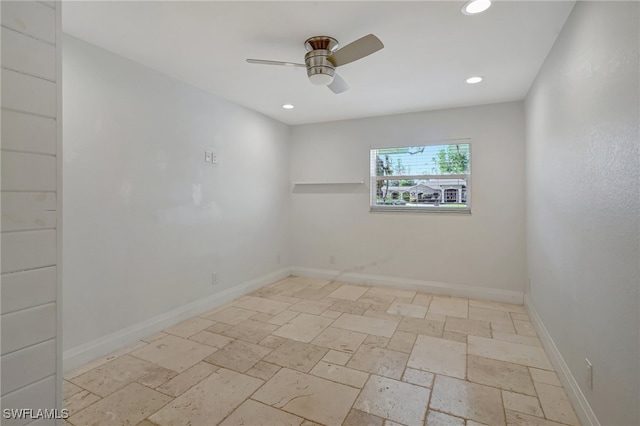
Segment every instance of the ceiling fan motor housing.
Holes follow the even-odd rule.
[[[307,74],[309,79],[313,84],[320,85],[329,85],[333,80],[335,72],[335,66],[329,61],[329,57],[339,46],[337,40],[331,37],[325,36],[316,36],[310,38],[305,41],[305,47],[308,51],[305,56],[305,62],[307,69]]]

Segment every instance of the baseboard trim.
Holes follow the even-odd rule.
[[[373,275],[350,272],[346,272],[293,266],[291,269],[291,274],[315,278],[328,279],[357,284],[363,284],[402,289],[413,290],[430,293],[500,302],[516,304],[523,304],[523,292],[481,287],[475,287],[457,284],[453,284],[431,281],[400,278],[377,275]]]
[[[563,385],[581,423],[586,426],[601,426],[596,416],[565,361],[535,308],[529,296],[525,294],[524,299],[524,305],[527,310],[543,346]]]
[[[191,317],[195,316],[222,305],[239,297],[282,279],[290,275],[290,268],[285,268],[224,290],[188,304],[123,329],[70,349],[63,352],[63,368],[65,372],[73,370],[88,362],[113,352]]]

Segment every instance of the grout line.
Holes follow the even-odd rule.
[[[0,27],[22,35],[46,44],[51,46],[56,47],[56,46],[55,42],[47,41],[49,40],[42,39],[30,34],[26,33],[14,28],[3,25],[0,25]],[[52,9],[49,5],[44,5]]]
[[[13,108],[9,108],[2,105],[1,109],[7,111],[25,114],[43,118],[57,120],[57,118],[58,117],[49,115],[37,113],[30,111],[22,110]]]
[[[56,154],[47,153],[34,151],[29,151],[14,149],[8,149],[3,147],[1,150],[3,151],[1,152],[7,152],[25,154],[39,155],[56,158]]]

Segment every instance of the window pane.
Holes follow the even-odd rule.
[[[377,176],[400,175],[433,175],[456,174],[469,174],[470,143],[459,144],[440,145],[379,149],[371,151],[375,153],[375,171]]]

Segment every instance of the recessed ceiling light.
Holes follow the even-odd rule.
[[[474,76],[467,79],[466,82],[469,84],[475,84],[480,82],[484,79],[483,78],[478,76]]]
[[[294,105],[290,104],[286,104],[282,105],[282,108],[287,109],[293,109],[294,107]]]
[[[491,0],[470,0],[464,4],[461,10],[463,14],[468,15],[472,15],[477,14],[483,12],[488,9],[491,5]]]

